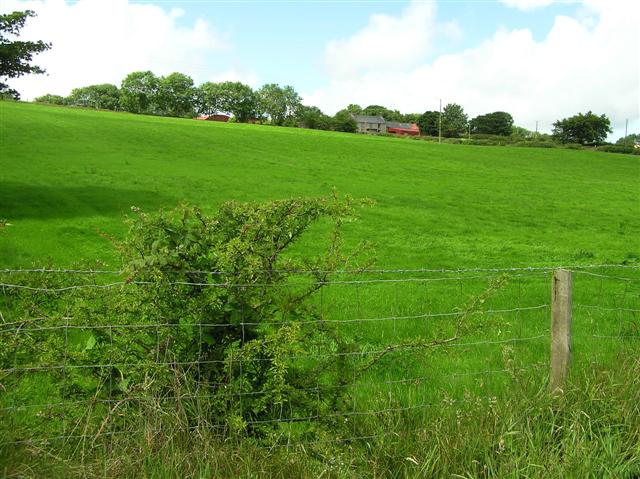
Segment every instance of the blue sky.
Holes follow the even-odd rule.
[[[376,14],[400,15],[408,1],[301,1],[296,2],[274,1],[199,2],[189,1],[161,2],[164,9],[181,8],[185,13],[180,22],[187,25],[200,18],[208,18],[217,29],[232,35],[234,48],[211,61],[223,66],[237,63],[249,66],[258,73],[262,83],[271,82],[295,85],[298,89],[306,91],[321,87],[327,80],[327,73],[322,60],[326,45],[331,39],[347,37],[355,31],[366,26],[371,15]],[[529,28],[535,39],[541,40],[549,31],[557,14],[571,15],[577,11],[580,5],[573,3],[557,3],[546,8],[526,12],[506,6],[497,1],[440,1],[438,5],[438,17],[443,22],[457,22],[462,33],[460,38],[437,43],[432,52],[425,56],[426,61],[432,60],[439,55],[473,47],[483,40],[491,37],[497,29]]]
[[[185,1],[149,0],[2,0],[1,11],[30,8],[39,14],[25,26],[23,37],[51,41],[54,48],[38,57],[38,63],[47,69],[48,75],[18,79],[14,84],[27,99],[46,93],[68,94],[73,87],[106,82],[118,84],[128,72],[150,69],[161,76],[177,70],[193,77],[197,84],[205,81],[240,80],[256,88],[265,83],[292,84],[308,104],[313,104],[332,114],[349,103],[380,104],[406,112],[420,112],[438,107],[438,101],[460,103],[470,116],[498,110],[511,111],[517,124],[534,130],[537,121],[541,131],[550,131],[554,120],[589,110],[609,115],[616,130],[612,137],[623,133],[625,120],[630,119],[630,131],[640,131],[638,25],[639,4],[638,0],[582,0],[558,2],[551,0],[416,0],[396,1],[356,0],[243,1],[197,0]]]

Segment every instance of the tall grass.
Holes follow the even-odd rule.
[[[112,477],[169,478],[250,477],[321,477],[344,478],[370,477],[547,478],[551,477],[610,478],[637,478],[640,473],[640,360],[637,355],[619,355],[615,368],[594,362],[574,374],[563,395],[554,397],[548,393],[543,374],[512,371],[512,386],[507,394],[482,398],[469,393],[460,401],[443,401],[438,407],[417,413],[409,411],[384,413],[374,417],[355,418],[353,429],[356,439],[327,436],[316,442],[268,447],[245,439],[229,438],[223,441],[203,425],[193,426],[180,411],[189,405],[180,403],[171,411],[151,402],[134,417],[129,418],[129,426],[138,433],[91,439],[54,448],[50,444],[1,447],[0,461],[4,477]]]

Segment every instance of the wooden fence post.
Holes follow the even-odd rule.
[[[554,271],[552,282],[551,337],[551,356],[550,389],[552,393],[562,393],[569,370],[569,365],[571,358],[571,337],[572,315],[572,275],[571,271],[560,269]]]

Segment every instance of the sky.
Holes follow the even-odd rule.
[[[148,69],[161,76],[176,71],[190,75],[195,82],[235,80],[257,88],[268,82],[294,86],[307,105],[316,105],[330,115],[349,104],[378,104],[407,113],[438,109],[440,103],[459,103],[471,117],[493,111],[509,111],[518,126],[550,133],[554,121],[588,110],[610,117],[614,131],[610,139],[622,137],[627,119],[629,133],[640,132],[640,50],[639,46],[640,0],[406,0],[73,0],[2,0],[0,12],[29,9],[38,13],[23,29],[21,39],[40,39],[53,43],[51,50],[37,56],[35,63],[47,69],[48,75],[24,77],[10,82],[27,101],[46,93],[66,95],[75,87],[107,82],[117,84],[130,72]]]

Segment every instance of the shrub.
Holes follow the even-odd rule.
[[[206,215],[198,208],[183,206],[171,212],[148,215],[138,210],[128,221],[129,233],[125,241],[116,243],[125,264],[125,286],[115,288],[66,289],[78,277],[42,275],[36,287],[62,289],[42,296],[21,288],[6,292],[13,317],[46,316],[38,325],[42,332],[0,336],[0,367],[56,365],[62,363],[81,367],[69,370],[47,369],[42,379],[51,384],[51,397],[62,401],[96,399],[118,404],[120,409],[140,407],[131,397],[162,402],[164,398],[192,398],[195,391],[206,391],[206,398],[188,407],[182,406],[188,424],[205,418],[211,423],[226,430],[264,437],[280,426],[276,420],[286,408],[288,417],[324,416],[341,407],[344,388],[322,387],[339,383],[349,367],[350,355],[337,360],[327,354],[307,361],[291,359],[315,351],[350,351],[355,347],[324,321],[308,299],[330,279],[331,271],[357,266],[368,246],[363,243],[347,254],[342,249],[341,233],[343,222],[353,219],[360,202],[334,196],[330,198],[282,200],[263,204],[227,202],[214,215]],[[333,225],[324,255],[297,260],[286,257],[287,251],[313,223],[329,220]],[[3,383],[11,392],[4,400],[20,402],[30,386],[14,374]],[[84,428],[94,434],[106,415],[118,429],[122,414],[105,414],[104,409],[95,408],[97,418],[92,424],[87,417]],[[83,418],[84,410],[79,405],[76,411],[65,410],[67,421]],[[59,433],[61,425],[52,421],[48,435]],[[62,321],[71,322],[73,329],[59,330]],[[80,277],[83,282],[96,281],[90,277]],[[297,275],[291,271],[308,271]]]
[[[597,147],[597,151],[616,153],[631,154],[640,155],[640,148],[634,148],[633,146],[619,145],[602,145]]]

